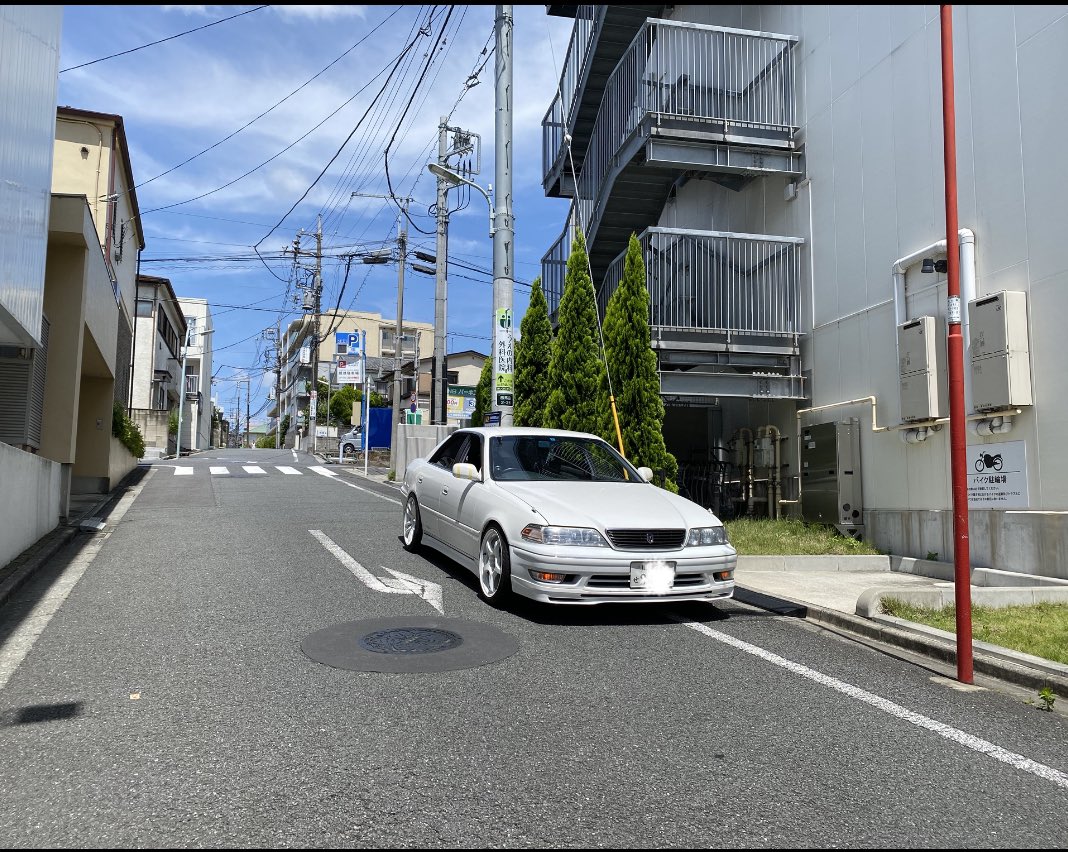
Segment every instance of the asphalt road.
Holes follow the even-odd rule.
[[[701,606],[553,608],[530,605],[497,610],[479,601],[475,577],[441,556],[402,550],[400,491],[287,450],[221,450],[156,465],[112,512],[104,532],[82,536],[0,610],[0,845],[7,847],[540,847],[544,848],[717,847],[1064,847],[1068,841],[1068,718],[1008,690],[963,686],[918,665],[806,624],[734,602]],[[502,631],[501,660],[443,671],[393,673],[339,668],[310,658],[301,645],[321,631],[371,619],[452,627],[477,652],[481,631]]]

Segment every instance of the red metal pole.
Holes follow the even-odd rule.
[[[948,315],[948,348],[951,464],[952,478],[957,669],[957,679],[963,683],[973,683],[973,669],[968,499],[967,486],[967,445],[965,417],[963,346],[959,278],[959,242],[958,233],[952,21],[952,5],[940,5],[946,225],[947,229]]]

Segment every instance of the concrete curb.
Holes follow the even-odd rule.
[[[952,666],[956,667],[956,638],[954,634],[884,615],[870,619],[812,605],[795,602],[736,586],[735,598],[745,603],[782,614],[793,615],[814,623],[825,625],[872,640],[896,646]],[[1061,696],[1068,696],[1068,666],[973,640],[973,671],[1037,691],[1048,686]]]

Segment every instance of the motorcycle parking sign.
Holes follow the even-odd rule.
[[[968,471],[968,508],[1023,509],[1029,507],[1026,455],[1026,444],[1022,441],[969,445],[967,449]]]

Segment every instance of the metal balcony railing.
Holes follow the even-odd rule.
[[[588,234],[596,232],[595,209],[622,149],[634,137],[647,138],[652,128],[665,123],[682,124],[687,128],[721,133],[728,141],[772,145],[789,143],[796,131],[793,54],[796,37],[649,18],[630,45],[608,80],[575,191],[579,214]]]
[[[661,329],[786,336],[800,334],[800,248],[805,242],[799,238],[662,228],[649,228],[639,238],[646,269],[646,280],[650,298],[650,326]],[[625,251],[613,261],[597,293],[598,309],[602,319],[609,300],[617,288],[624,272]]]
[[[567,262],[575,236],[574,217],[575,204],[572,204],[567,223],[563,231],[541,260],[543,294],[546,299],[548,313],[551,321],[555,322],[556,316],[563,293],[566,275]]]
[[[577,101],[579,83],[592,45],[598,18],[603,19],[606,10],[604,6],[580,5],[577,9],[573,28],[556,94],[542,122],[543,130],[543,174],[548,174],[560,157],[565,153],[564,136],[571,126]]]
[[[185,392],[187,396],[194,396],[199,392],[200,386],[200,379],[199,375],[187,375],[185,378]]]

